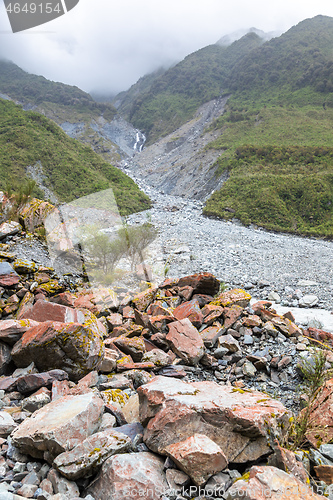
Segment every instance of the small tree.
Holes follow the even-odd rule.
[[[130,226],[126,225],[118,231],[118,234],[123,246],[125,247],[125,253],[131,263],[131,267],[134,271],[135,266],[140,263],[144,260],[144,252],[148,245],[154,241],[157,235],[157,229],[150,223],[144,223],[143,225],[137,226]]]
[[[123,255],[126,249],[122,241],[117,237],[113,239],[106,233],[101,231],[97,226],[91,226],[82,231],[84,235],[84,247],[88,250],[88,254],[93,258],[95,264],[106,274],[113,271],[117,263]]]

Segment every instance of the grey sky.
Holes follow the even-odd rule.
[[[11,60],[27,71],[42,75],[52,80],[60,81],[77,86],[87,91],[96,90],[107,92],[118,92],[126,89],[140,77],[162,65],[167,65],[206,45],[214,43],[222,36],[239,29],[254,27],[267,31],[285,31],[302,20],[319,14],[333,16],[333,0],[281,0],[274,2],[263,0],[171,0],[161,3],[156,0],[122,0],[117,2],[112,0],[81,0],[77,6],[65,15],[44,25],[24,32],[12,34],[2,0],[0,0],[0,56]]]

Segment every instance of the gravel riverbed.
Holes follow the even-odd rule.
[[[246,287],[254,297],[265,298],[274,291],[280,295],[282,305],[298,307],[300,298],[306,295],[316,295],[319,300],[315,307],[333,311],[333,243],[328,241],[270,232],[254,227],[245,227],[237,222],[227,222],[204,217],[202,213],[202,203],[194,200],[162,194],[153,189],[134,175],[130,168],[124,169],[151,198],[154,206],[148,211],[131,215],[128,219],[129,224],[143,223],[149,220],[159,229],[159,255],[155,253],[155,262],[160,261],[169,278],[205,271],[211,272],[224,282],[234,286]]]

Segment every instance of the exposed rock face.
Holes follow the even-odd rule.
[[[117,455],[108,459],[103,465],[100,473],[96,480],[88,490],[93,497],[102,500],[126,500],[130,499],[137,500],[144,498],[148,500],[159,500],[163,494],[167,491],[168,486],[163,468],[163,459],[151,453],[145,452],[140,453]]]
[[[255,460],[271,451],[268,440],[275,435],[281,437],[287,430],[291,413],[279,402],[270,398],[259,392],[244,391],[210,382],[200,382],[187,384],[181,381],[162,377],[155,377],[152,381],[138,389],[140,401],[140,414],[141,422],[146,425],[144,441],[151,450],[165,455],[167,447],[171,444],[183,441],[197,433],[207,436],[219,446],[229,462],[244,463],[250,460]]]
[[[19,367],[24,367],[33,361],[40,370],[54,369],[59,368],[68,372],[70,378],[76,380],[87,374],[90,370],[94,370],[101,362],[104,356],[104,346],[99,326],[96,321],[84,324],[72,323],[65,323],[46,321],[27,331],[15,345],[12,351],[12,357],[15,363]]]
[[[104,410],[103,400],[91,392],[85,394],[76,396],[65,396],[47,405],[41,409],[35,412],[31,418],[26,420],[19,425],[13,434],[13,444],[19,448],[22,452],[37,458],[44,458],[50,462],[59,454],[72,449],[97,430]]]

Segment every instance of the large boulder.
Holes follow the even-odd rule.
[[[198,331],[192,324],[188,317],[179,321],[172,322],[168,324],[169,332],[166,337],[167,342],[170,344],[172,350],[182,359],[189,364],[197,364],[205,353],[205,349],[203,340]]]
[[[104,409],[104,404],[101,398],[96,395],[91,391],[81,395],[68,395],[53,401],[34,413],[30,418],[26,419],[17,427],[12,435],[12,442],[23,453],[28,454],[36,458],[43,458],[50,462],[59,454],[72,449],[92,434],[98,430]]]
[[[246,391],[228,386],[224,386],[211,382],[203,382],[187,383],[167,377],[157,376],[149,383],[138,388],[140,404],[140,420],[146,427],[144,435],[144,442],[152,451],[162,454],[166,454],[167,447],[171,444],[183,441],[197,433],[207,436],[221,448],[228,462],[241,463],[257,459],[266,454],[272,452],[271,443],[275,436],[281,440],[288,429],[291,413],[279,401],[272,399],[265,394],[255,391]]]
[[[160,500],[165,492],[169,489],[163,469],[164,460],[154,454],[147,452],[140,452],[129,454],[119,454],[112,457],[105,461],[97,478],[89,488],[88,491],[93,497],[99,500],[138,500]]]
[[[104,356],[104,345],[99,321],[93,318],[84,324],[74,323],[65,323],[49,321],[43,322],[27,331],[14,346],[12,352],[12,356],[13,360],[18,367],[25,367],[33,361],[39,370],[44,371],[58,368],[66,371],[72,380],[78,380],[89,372],[98,368],[102,361]]]

